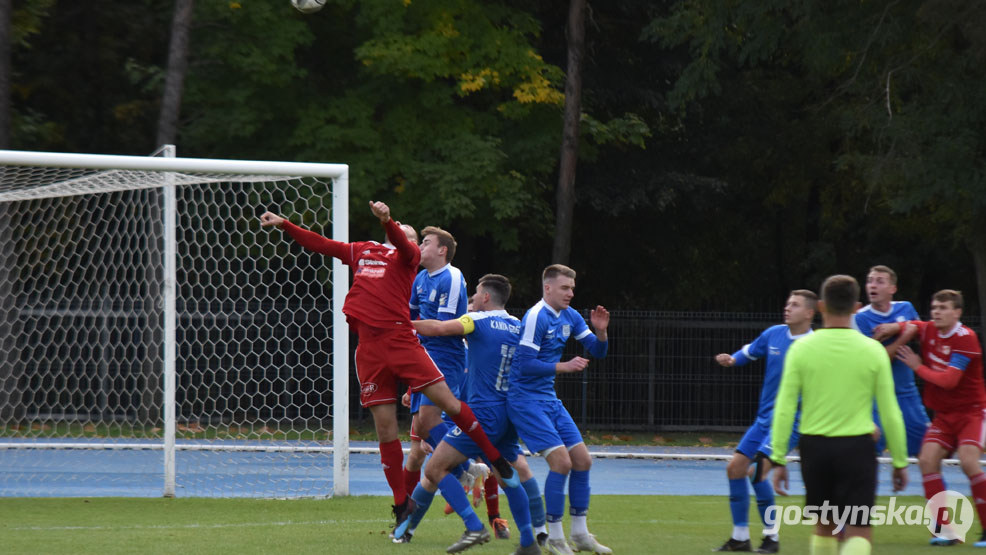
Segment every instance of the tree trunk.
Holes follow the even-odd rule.
[[[0,149],[6,149],[10,147],[11,127],[11,112],[10,89],[12,68],[11,63],[11,20],[12,0],[0,0]]]
[[[568,264],[570,256],[575,197],[575,181],[578,153],[579,127],[581,111],[582,72],[582,63],[584,48],[584,27],[586,0],[571,0],[567,28],[567,47],[568,51],[563,130],[560,158],[558,186],[556,196],[556,224],[552,258],[553,263]]]
[[[974,224],[974,228],[967,241],[967,247],[972,254],[976,276],[977,290],[981,329],[986,331],[986,228],[981,222],[981,220],[977,220],[978,224]]]
[[[183,87],[188,65],[188,44],[194,4],[194,0],[175,0],[175,5],[172,23],[169,51],[165,82],[158,125],[156,145],[175,144],[176,140]]]

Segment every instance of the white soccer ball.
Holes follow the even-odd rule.
[[[309,14],[314,13],[320,10],[324,7],[326,0],[291,0],[292,6],[302,13]]]

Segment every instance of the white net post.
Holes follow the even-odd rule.
[[[162,289],[163,313],[163,333],[164,447],[163,460],[164,472],[163,497],[176,497],[176,458],[175,454],[176,434],[175,396],[176,392],[176,351],[177,316],[176,307],[177,283],[176,273],[177,259],[177,222],[177,198],[173,174],[169,172],[164,175],[163,198],[163,285]],[[174,145],[163,145],[161,156],[168,158],[176,158],[176,149]]]
[[[349,496],[349,385],[348,364],[333,366],[334,400],[334,408],[337,413],[347,415],[346,419],[334,418],[333,423],[333,473],[334,495]],[[349,353],[349,327],[342,309],[348,289],[349,269],[338,259],[333,259],[333,274],[334,278],[333,297],[333,329],[335,333],[333,359],[337,361],[344,360],[348,361]],[[341,176],[335,180],[332,193],[333,203],[333,237],[348,237],[348,174]]]
[[[346,267],[300,248],[277,231],[260,230],[257,215],[268,208],[336,240],[348,241],[348,169],[345,165],[62,154],[0,151],[0,384],[0,495],[124,495],[235,496],[286,497],[348,495],[348,329],[340,309],[350,281]]]

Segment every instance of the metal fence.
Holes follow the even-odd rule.
[[[717,353],[732,353],[753,340],[766,328],[782,322],[782,312],[773,313],[676,312],[670,311],[612,311],[609,332],[609,352],[606,358],[592,361],[584,373],[560,375],[556,376],[556,391],[579,426],[584,429],[668,431],[743,431],[753,422],[757,410],[764,369],[762,360],[741,367],[723,368],[713,360]],[[358,399],[353,398],[354,421],[370,426],[369,413],[359,409]],[[564,358],[584,354],[580,344],[570,341]],[[979,319],[971,314],[962,321],[979,331]],[[511,310],[520,317],[523,313]]]

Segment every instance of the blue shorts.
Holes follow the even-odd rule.
[[[461,399],[463,378],[465,366],[465,361],[464,357],[444,356],[438,356],[429,354],[439,369],[445,377],[445,380],[452,393],[457,399]],[[421,405],[426,405],[434,406],[434,403],[422,393],[411,393],[410,404],[410,410],[411,414],[417,413]]]
[[[898,403],[904,418],[908,456],[918,456],[924,435],[931,423],[919,394],[904,393],[897,396]],[[886,447],[886,439],[882,432],[880,438],[876,445],[877,454],[882,453]],[[875,423],[880,426],[878,411],[874,408],[873,418]]]
[[[518,434],[508,417],[505,405],[485,406],[472,407],[473,412],[491,442],[505,458],[509,462],[514,462],[517,458],[521,451],[518,442]],[[483,452],[470,437],[455,426],[447,432],[443,440],[469,459],[480,457],[486,458]]]
[[[507,404],[507,412],[520,437],[531,451],[535,453],[540,453],[548,449],[564,446],[569,449],[584,441],[582,436],[570,415],[560,400],[524,400],[519,402],[512,399]]]
[[[753,460],[758,452],[762,453],[768,457],[772,454],[773,448],[771,442],[771,427],[760,422],[756,422],[750,426],[737,446],[736,451]],[[788,452],[794,449],[798,445],[800,438],[796,419],[789,441]]]

